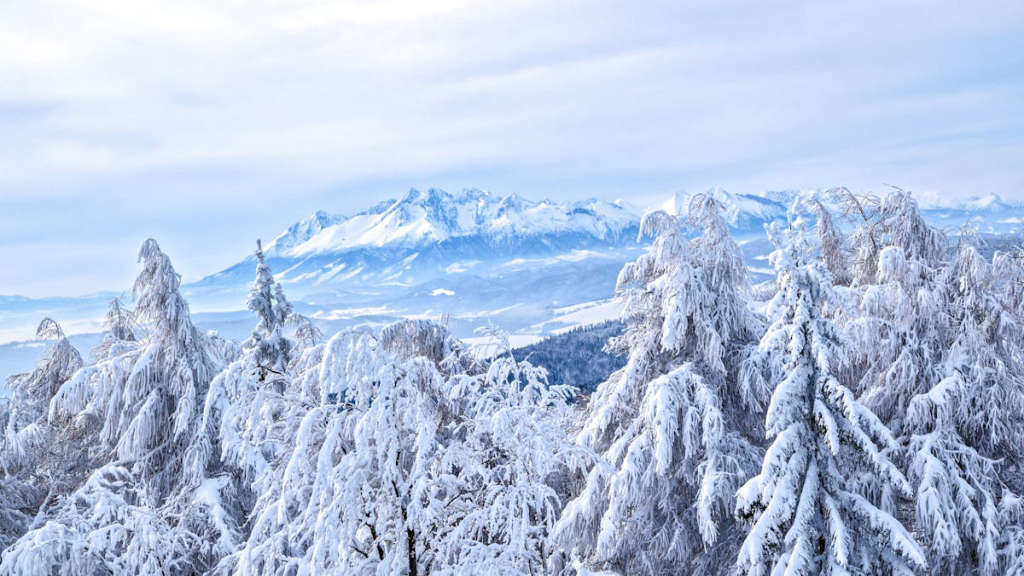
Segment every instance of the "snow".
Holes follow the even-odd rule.
[[[497,326],[462,342],[432,318],[446,305],[473,296],[452,278],[415,286],[423,310],[402,310],[400,297],[374,304],[367,294],[343,294],[349,305],[309,306],[324,321],[405,314],[417,319],[350,328],[324,338],[292,305],[259,248],[244,318],[248,335],[239,345],[197,328],[169,258],[152,239],[143,244],[133,306],[110,305],[103,341],[88,340],[88,362],[58,323],[44,318],[33,341],[9,346],[32,355],[37,368],[12,379],[0,436],[0,573],[5,574],[326,574],[701,574],[1024,573],[1024,487],[1018,473],[1024,436],[1024,255],[1015,250],[987,255],[970,235],[952,241],[928,226],[910,195],[890,193],[876,219],[849,235],[812,229],[796,204],[786,226],[773,229],[775,280],[748,290],[749,268],[725,219],[770,217],[764,203],[716,190],[691,204],[701,232],[693,235],[683,219],[661,212],[646,219],[657,238],[621,270],[613,298],[582,297],[576,285],[557,297],[530,298],[552,260],[576,263],[602,259],[603,251],[586,247],[514,263],[537,276],[516,276],[526,295],[513,305],[497,299],[445,316],[452,324],[541,310],[552,318],[507,335]],[[520,234],[525,214],[548,215],[557,226],[605,212],[613,222],[618,208],[588,201],[561,212],[560,204],[469,191],[453,196],[431,189],[365,212],[382,226],[362,236],[366,241],[434,242],[489,221]],[[607,350],[629,359],[584,398],[546,378],[546,369],[501,353],[536,342],[548,333],[622,317]],[[354,221],[317,213],[277,243],[305,242]],[[317,264],[323,275],[345,275],[364,269],[329,255]],[[564,362],[594,361],[568,337],[553,353]],[[394,258],[398,266],[410,266],[428,255],[419,250]],[[860,258],[851,277],[840,279],[833,266]],[[471,261],[455,256],[443,264],[472,269]],[[999,200],[988,199],[973,206],[990,210]]]
[[[531,201],[515,196],[500,197],[484,191],[466,191],[455,195],[433,189],[423,192],[413,189],[403,199],[387,202],[384,210],[373,209],[347,217],[332,217],[320,212],[295,224],[268,246],[268,253],[296,258],[347,251],[362,247],[420,246],[456,238],[477,236],[497,240],[566,233],[580,233],[598,239],[605,239],[636,225],[639,216],[623,205],[595,200],[581,202],[559,203],[548,201]]]
[[[318,319],[331,320],[350,319],[367,316],[391,315],[395,312],[386,306],[374,306],[369,307],[338,309],[334,309],[326,311],[320,311],[314,312],[313,317]]]
[[[586,302],[566,307],[554,309],[555,316],[545,322],[533,325],[529,330],[541,333],[548,332],[555,334],[561,334],[578,327],[596,324],[603,322],[620,318],[622,314],[623,302],[616,298],[612,298],[596,301]]]
[[[323,284],[332,281],[339,281],[355,277],[363,271],[363,267],[357,267],[345,273],[346,268],[346,264],[342,263],[342,264],[335,266],[325,273],[317,276],[316,279],[315,284]]]
[[[465,261],[455,262],[449,265],[445,269],[446,274],[458,274],[467,272],[482,263],[480,260],[471,260]]]
[[[562,324],[563,327],[555,329],[553,333],[563,333],[577,327],[586,326],[620,318],[622,314],[622,303],[614,298],[591,306],[558,316],[547,322],[543,325]]]
[[[532,268],[537,267],[550,266],[562,262],[579,262],[590,259],[612,258],[615,256],[608,252],[599,252],[591,250],[584,250],[580,249],[544,258],[518,258],[507,261],[502,264],[502,268],[513,269]]]
[[[219,507],[221,502],[220,492],[226,482],[221,478],[205,478],[200,485],[195,491],[195,497],[197,501],[207,505],[211,508]]]
[[[287,230],[275,238],[267,247],[269,253],[280,253],[306,241],[324,229],[343,221],[344,217],[330,215],[323,211],[318,211],[309,217],[294,224]]]

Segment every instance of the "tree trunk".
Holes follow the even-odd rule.
[[[411,529],[407,527],[406,530],[407,547],[408,555],[408,564],[409,576],[418,576],[418,571],[416,549],[415,532]]]

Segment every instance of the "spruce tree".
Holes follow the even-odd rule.
[[[590,568],[608,567],[629,573],[659,573],[668,569],[704,572],[733,554],[735,543],[731,513],[734,491],[755,466],[759,453],[750,440],[756,427],[747,410],[763,399],[757,389],[740,390],[735,384],[744,346],[756,337],[761,325],[749,312],[744,298],[745,268],[739,248],[731,238],[716,199],[702,194],[692,197],[687,222],[659,211],[645,216],[640,233],[657,236],[650,250],[620,273],[617,292],[625,300],[626,334],[610,344],[629,354],[626,366],[600,385],[588,404],[586,419],[576,441],[598,453],[604,460],[591,468],[576,496],[567,506],[558,527],[559,540],[575,560]],[[691,230],[700,234],[691,240],[687,235]]]
[[[771,442],[759,472],[738,491],[736,515],[751,524],[738,554],[739,571],[754,576],[777,574],[805,575],[824,574],[912,573],[925,567],[925,557],[904,526],[875,502],[882,496],[874,488],[880,484],[907,498],[912,494],[910,484],[884,453],[896,443],[886,426],[835,377],[847,359],[839,331],[821,314],[821,302],[831,297],[830,276],[815,258],[802,217],[791,212],[790,229],[780,234],[782,244],[772,257],[778,274],[778,293],[768,307],[771,323],[757,348],[774,389],[765,417],[765,431]]]
[[[226,529],[219,544],[219,559],[232,554],[245,539],[245,526],[258,498],[268,483],[268,469],[279,457],[305,408],[293,387],[290,375],[293,344],[283,333],[283,325],[292,317],[292,309],[265,262],[261,244],[257,240],[256,275],[246,306],[257,315],[257,324],[249,337],[242,343],[240,355],[212,380],[205,401],[202,426],[204,437],[210,439],[213,464],[208,471],[215,491],[226,514],[222,521]]]

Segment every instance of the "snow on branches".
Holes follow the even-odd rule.
[[[626,334],[610,344],[630,354],[627,365],[599,386],[589,404],[587,416],[576,441],[600,454],[603,459],[588,472],[576,497],[567,506],[558,525],[558,538],[574,558],[590,567],[610,566],[627,572],[656,573],[670,566],[691,566],[694,571],[727,557],[733,539],[720,537],[730,531],[732,499],[736,487],[752,468],[758,453],[747,437],[750,427],[733,385],[737,354],[759,329],[759,323],[744,304],[745,269],[739,249],[730,236],[715,199],[699,194],[692,199],[687,223],[660,211],[649,214],[642,221],[641,234],[657,235],[649,252],[621,271],[617,290],[625,302]]]
[[[778,276],[778,293],[768,307],[771,322],[756,353],[768,359],[768,378],[775,386],[765,414],[765,430],[770,442],[760,471],[737,492],[736,515],[751,523],[738,555],[739,570],[752,576],[786,573],[796,575],[827,574],[908,573],[925,568],[927,563],[923,553],[901,522],[875,502],[879,495],[870,493],[875,482],[903,497],[910,497],[912,488],[902,473],[884,453],[896,443],[886,426],[841,383],[835,373],[846,361],[845,347],[836,328],[822,315],[820,302],[829,298],[831,276],[820,262],[808,259],[808,235],[802,217],[791,215],[790,227],[778,236],[782,240],[773,258]]]

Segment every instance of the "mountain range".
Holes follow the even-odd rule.
[[[516,261],[534,258],[583,258],[586,251],[634,245],[639,215],[623,204],[591,200],[566,203],[527,200],[515,195],[499,196],[478,190],[466,190],[455,195],[435,188],[423,192],[413,189],[400,199],[389,200],[352,216],[331,215],[321,210],[291,226],[268,243],[264,251],[279,280],[294,296],[345,296],[352,291],[368,291],[373,294],[404,289],[438,278],[517,268]],[[208,301],[252,280],[252,256],[189,287],[190,294]]]
[[[411,190],[401,197],[385,201],[353,215],[340,215],[320,210],[281,231],[264,245],[267,261],[298,309],[331,330],[357,323],[382,323],[409,317],[444,319],[457,335],[471,339],[476,329],[491,323],[511,333],[514,344],[526,344],[546,335],[615,317],[616,307],[610,301],[620,267],[641,253],[645,244],[636,238],[643,209],[624,201],[611,202],[593,199],[566,202],[534,200],[473,189],[452,193],[437,189]],[[230,267],[183,287],[195,311],[198,324],[238,339],[246,336],[252,321],[243,305],[256,265],[251,254]],[[755,281],[771,274],[764,259],[770,247],[763,232],[765,223],[784,219],[796,191],[774,191],[759,195],[731,193],[719,187],[706,191],[722,203],[726,220],[742,246]],[[74,333],[96,332],[107,301],[118,293],[104,293],[88,297],[36,299],[0,296],[0,341],[27,340],[40,316],[53,315]],[[923,201],[923,214],[934,224],[954,233],[967,222],[974,222],[983,233],[1006,234],[1024,228],[1024,207],[990,195],[959,202]],[[689,195],[677,194],[652,207],[685,217]],[[26,343],[0,345],[0,370],[4,370],[4,351],[20,345],[21,357],[30,357]]]

